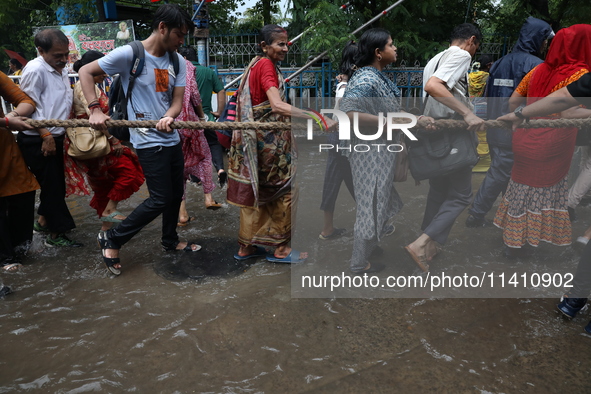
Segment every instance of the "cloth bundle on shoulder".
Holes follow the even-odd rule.
[[[70,142],[70,143],[67,153],[68,155],[77,159],[84,160],[105,156],[111,152],[111,148],[106,136],[100,131],[87,127],[73,127],[65,129]]]
[[[237,92],[235,92],[230,98],[225,107],[224,110],[216,122],[233,122],[236,120],[237,100]],[[232,135],[232,130],[216,130],[217,137],[219,142],[224,148],[229,149],[231,145]]]

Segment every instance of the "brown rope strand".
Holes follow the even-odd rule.
[[[291,128],[292,123],[276,122],[186,122],[176,121],[171,124],[171,128],[176,129],[206,129],[229,130],[257,129],[264,130],[282,130]],[[558,128],[591,126],[591,119],[586,118],[582,119],[544,119],[532,120],[528,123],[524,123],[519,126],[523,128],[544,127],[551,127]],[[45,120],[34,120],[30,119],[26,121],[32,128],[47,127],[90,127],[88,119],[81,119],[59,120],[55,119]],[[139,121],[117,120],[108,120],[105,124],[109,127],[155,128],[158,121]],[[447,129],[465,129],[467,126],[464,121],[458,120],[441,119],[435,121],[436,128]],[[485,121],[485,128],[511,128],[508,123],[495,120]],[[429,124],[424,118],[418,121],[416,128],[423,128]],[[400,119],[394,119],[393,122],[399,121],[398,126],[408,122],[408,118],[402,118]]]

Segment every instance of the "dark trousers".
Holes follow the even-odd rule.
[[[174,247],[178,243],[177,226],[179,209],[184,190],[184,182],[183,178],[184,162],[181,143],[171,147],[156,147],[136,150],[141,165],[144,173],[149,194],[149,198],[144,201],[120,224],[107,232],[107,236],[118,246],[123,246],[145,226],[162,214],[162,245],[166,247]]]
[[[66,188],[64,170],[63,136],[55,138],[56,151],[55,155],[45,157],[41,151],[42,139],[37,136],[28,136],[20,132],[17,137],[17,142],[27,165],[36,178],[41,187],[40,194],[40,204],[37,213],[45,217],[47,221],[47,225],[52,233],[64,233],[76,227],[65,200]]]
[[[421,229],[432,239],[441,244],[445,243],[456,219],[469,204],[472,198],[471,180],[472,172],[472,167],[466,167],[448,175],[435,178],[429,179],[430,188],[428,193],[426,207]]]
[[[513,152],[509,149],[497,146],[489,145],[490,149],[491,161],[490,167],[482,183],[479,188],[469,213],[478,218],[483,218],[491,209],[499,194],[505,192],[510,179],[513,163]]]
[[[224,169],[224,162],[223,158],[224,152],[223,148],[219,142],[217,135],[215,130],[205,129],[204,132],[206,138],[210,149],[212,158],[212,162],[216,170],[217,173],[220,169]]]
[[[23,247],[23,253],[31,242],[33,234],[35,191],[32,191],[16,195],[0,197],[0,259],[14,256],[16,249]]]
[[[337,153],[329,151],[328,155],[323,187],[322,198],[320,207],[321,211],[334,212],[336,202],[339,192],[341,184],[344,180],[346,186],[350,193],[354,197],[354,188],[350,164],[347,158]]]

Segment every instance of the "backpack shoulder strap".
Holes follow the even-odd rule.
[[[175,75],[175,76],[179,74],[178,73],[180,69],[179,61],[177,53],[172,51],[167,53],[169,53],[170,62],[173,64],[173,67]]]
[[[140,74],[143,69],[145,61],[145,56],[143,44],[139,40],[135,40],[129,44],[132,48],[133,52],[133,56],[132,67],[130,71],[130,76],[136,77]]]
[[[145,61],[145,54],[143,45],[140,40],[136,40],[128,44],[132,47],[133,53],[132,67],[130,71],[130,76],[128,88],[126,96],[126,103],[130,100],[135,81],[138,75],[140,75],[143,69]]]

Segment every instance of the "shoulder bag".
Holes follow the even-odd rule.
[[[70,143],[67,153],[68,155],[77,159],[84,160],[105,156],[111,152],[111,148],[106,136],[100,131],[87,127],[73,127],[65,129],[70,142]]]

